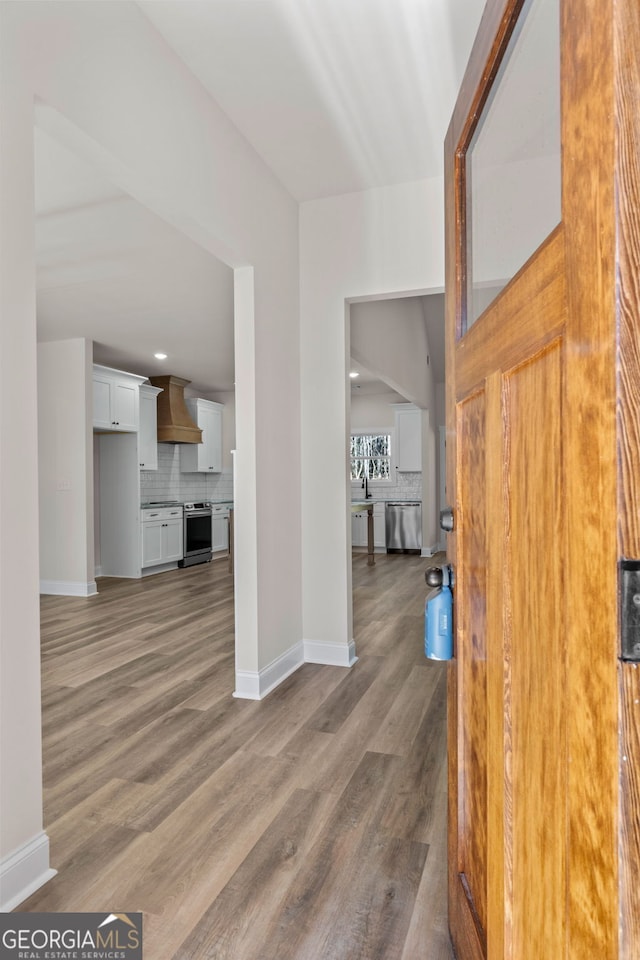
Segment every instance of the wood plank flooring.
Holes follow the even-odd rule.
[[[425,560],[415,556],[377,555],[375,568],[366,567],[366,555],[354,553],[354,633],[359,661],[352,669],[306,664],[261,703],[234,699],[233,583],[226,564],[216,562],[135,581],[101,579],[97,598],[41,598],[45,827],[51,839],[51,860],[59,874],[18,909],[25,911],[143,911],[145,960],[452,960],[446,913],[446,682],[444,665],[426,661],[422,651]]]

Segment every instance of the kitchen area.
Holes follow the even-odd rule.
[[[445,547],[437,519],[439,511],[446,504],[445,481],[444,299],[441,294],[356,301],[350,305],[349,340],[350,510],[351,540],[354,559],[363,552],[368,554],[368,564],[373,565],[376,554],[419,554],[427,558]]]
[[[40,560],[41,574],[40,593],[90,597],[99,591],[100,577],[140,579],[169,570],[177,570],[212,561],[233,569],[233,447],[235,443],[234,396],[230,391],[214,399],[187,395],[190,381],[172,376],[146,376],[94,363],[92,341],[78,339],[39,344]]]
[[[233,484],[229,470],[223,476],[223,404],[200,397],[184,397],[190,381],[173,376],[153,376],[146,382],[130,374],[93,364],[95,576],[141,577],[224,558],[232,565]],[[133,526],[124,499],[132,501],[138,488],[139,522]]]
[[[375,553],[431,555],[441,546],[429,540],[428,528],[423,522],[423,488],[434,488],[437,461],[444,452],[434,447],[428,428],[428,413],[410,402],[396,402],[401,399],[396,393],[375,397],[352,398],[351,469],[351,541],[354,555],[366,552],[368,565],[375,565]],[[359,427],[360,423],[378,422],[378,429]],[[425,447],[428,455],[423,459]]]

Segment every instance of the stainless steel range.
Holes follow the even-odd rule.
[[[185,567],[200,563],[207,562],[212,559],[212,506],[210,502],[184,503],[184,552],[183,559],[177,562],[179,567]]]

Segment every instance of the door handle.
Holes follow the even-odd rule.
[[[440,513],[440,526],[442,530],[448,533],[454,531],[454,512],[452,507],[446,506]]]

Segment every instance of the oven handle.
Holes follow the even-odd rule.
[[[184,510],[184,518],[192,517],[212,516],[212,509],[207,509],[205,510]]]

